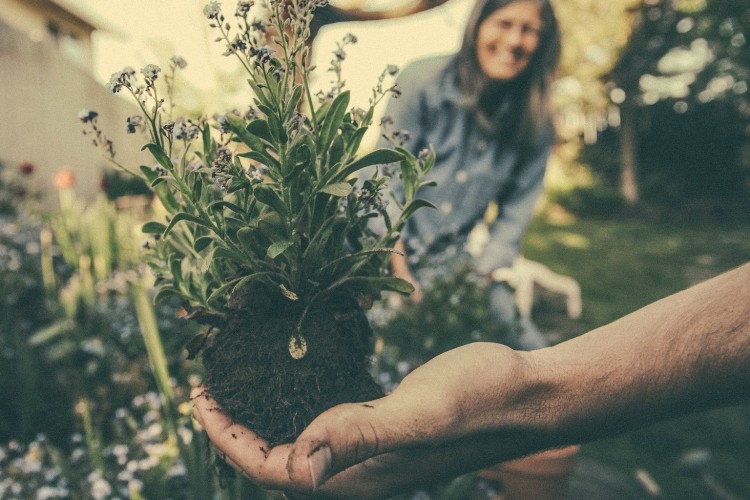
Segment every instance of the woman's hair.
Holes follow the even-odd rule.
[[[551,87],[560,58],[561,48],[559,25],[549,0],[535,0],[540,4],[542,25],[538,46],[527,67],[514,79],[503,82],[493,81],[482,72],[477,57],[477,35],[479,26],[487,17],[500,8],[519,0],[478,0],[468,20],[462,45],[453,60],[457,83],[463,98],[459,104],[472,111],[483,128],[514,145],[529,146],[542,134],[548,131],[552,126],[550,97]]]

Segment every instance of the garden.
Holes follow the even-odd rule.
[[[76,200],[73,185],[60,187],[60,210],[50,213],[35,213],[33,198],[18,203],[23,180],[30,181],[34,173],[14,176],[5,168],[2,195],[15,209],[6,204],[2,218],[2,353],[2,398],[0,462],[2,498],[210,498],[219,492],[226,498],[253,498],[249,484],[242,482],[221,490],[214,476],[208,443],[190,417],[189,389],[202,379],[199,363],[185,361],[185,346],[197,329],[179,316],[176,302],[153,306],[148,276],[139,265],[142,236],[138,234],[141,214],[119,209],[104,196],[89,207]],[[533,317],[554,341],[561,341],[615,319],[650,302],[747,261],[750,257],[749,224],[739,223],[695,225],[669,221],[654,223],[635,218],[560,217],[560,208],[551,204],[536,217],[525,240],[524,255],[580,281],[584,308],[579,320],[567,318],[562,298],[540,290]],[[750,459],[749,407],[739,406],[681,418],[619,437],[585,445],[581,454],[630,478],[638,471],[647,471],[660,488],[662,498],[696,498],[704,479],[680,468],[680,462],[699,452],[709,456],[704,469],[740,499],[750,493],[745,466]],[[487,317],[475,289],[455,287],[459,300],[446,295],[435,299],[457,304],[448,311],[438,306],[432,313],[449,317],[444,331],[430,330],[443,340],[434,349],[443,349],[467,341],[455,336],[454,321],[471,329]],[[459,485],[465,493],[469,478]]]
[[[106,169],[96,200],[77,198],[75,171],[59,170],[47,195],[40,194],[34,164],[0,165],[0,396],[0,498],[263,499],[267,495],[241,476],[220,472],[209,441],[192,415],[191,389],[210,381],[219,393],[225,366],[235,363],[262,364],[266,351],[242,353],[219,334],[245,322],[256,325],[277,320],[267,331],[282,331],[280,375],[261,374],[240,386],[267,385],[271,408],[279,392],[294,392],[284,367],[306,357],[317,371],[333,363],[308,354],[318,335],[304,326],[332,307],[345,335],[355,335],[352,373],[359,374],[361,352],[374,352],[364,368],[378,383],[346,398],[363,401],[388,391],[417,363],[469,341],[495,340],[482,285],[462,275],[444,276],[416,308],[394,300],[413,290],[409,284],[383,271],[401,226],[415,211],[432,209],[417,197],[435,158],[431,150],[414,156],[398,146],[356,155],[380,99],[399,90],[388,82],[397,69],[387,67],[374,88],[370,109],[350,109],[340,70],[347,38],[332,61],[333,87],[329,95],[311,95],[307,83],[305,25],[294,25],[302,39],[282,38],[280,56],[259,46],[241,1],[238,5],[239,35],[231,34],[214,1],[203,10],[232,57],[238,54],[250,77],[256,105],[247,112],[232,111],[217,118],[171,119],[171,92],[156,88],[185,66],[182,58],[171,58],[164,73],[158,66],[145,66],[138,77],[131,67],[113,75],[109,90],[132,94],[144,114],[126,125],[144,136],[155,167],[118,166],[95,111],[85,109],[79,117],[86,132],[120,170]],[[635,203],[620,194],[611,152],[623,146],[604,132],[600,142],[573,149],[563,144],[555,153],[564,170],[585,171],[585,182],[550,186],[523,241],[523,255],[579,282],[583,307],[580,317],[569,317],[562,297],[537,286],[531,316],[551,343],[559,343],[612,321],[643,306],[750,260],[750,187],[744,139],[736,133],[717,145],[714,136],[692,145],[705,156],[690,155],[677,146],[682,134],[664,135],[675,128],[671,107],[642,108],[640,155],[643,161],[642,199]],[[574,492],[609,491],[611,498],[750,498],[750,406],[743,405],[682,417],[614,438],[584,444],[572,487]],[[495,486],[474,473],[403,496],[424,499],[493,498]],[[375,165],[399,164],[407,198],[394,218],[384,208],[387,175],[374,174],[359,185],[352,176]],[[294,432],[259,410],[236,409],[253,427],[268,424],[269,441],[287,441]],[[734,103],[718,102],[679,122],[713,126]],[[290,418],[308,422],[330,402],[295,401],[307,410]],[[711,147],[721,148],[724,168],[700,169]],[[366,228],[371,219],[383,217],[387,236],[378,239]],[[679,166],[669,162],[676,155],[689,172],[670,184]],[[375,338],[357,332],[369,320]],[[297,112],[302,103],[313,110],[308,118]],[[648,143],[655,130],[664,142]]]

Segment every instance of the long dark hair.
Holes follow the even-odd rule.
[[[550,92],[561,54],[561,47],[559,25],[549,0],[537,0],[541,7],[542,28],[538,46],[527,67],[512,80],[504,82],[493,81],[481,71],[477,57],[477,34],[480,24],[495,11],[518,0],[478,0],[468,20],[462,45],[453,60],[457,83],[462,96],[460,105],[470,110],[484,129],[493,134],[506,144],[524,147],[530,146],[542,135],[552,130]]]

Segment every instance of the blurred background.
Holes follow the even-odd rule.
[[[141,220],[149,213],[151,200],[143,186],[111,169],[81,131],[79,111],[94,108],[122,163],[136,166],[149,160],[140,152],[141,137],[125,134],[125,119],[138,111],[131,102],[103,88],[113,72],[150,63],[168,67],[171,56],[183,56],[189,64],[174,83],[177,114],[198,117],[244,107],[253,99],[240,69],[213,40],[199,0],[0,0],[0,287],[0,498],[248,498],[263,498],[242,481],[219,491],[208,469],[206,444],[189,419],[188,389],[200,380],[200,367],[184,361],[183,345],[195,332],[176,316],[176,303],[153,307],[139,261]],[[553,2],[563,31],[563,60],[554,95],[560,137],[548,169],[545,194],[524,243],[523,256],[578,284],[583,311],[571,315],[563,293],[534,283],[530,314],[548,337],[557,343],[613,320],[648,303],[750,260],[750,46],[750,0],[560,0]],[[750,408],[746,405],[684,417],[614,439],[584,445],[578,488],[594,498],[750,498]],[[359,41],[348,49],[343,74],[354,105],[365,107],[373,85],[386,64],[404,65],[417,58],[458,49],[471,0],[340,0],[321,11],[313,46],[319,88],[329,88],[326,71],[337,43],[349,32]],[[425,301],[436,306],[415,324],[389,314],[374,323],[392,363],[382,373],[428,347],[435,352],[470,340],[488,317],[474,287],[456,280]],[[438,498],[492,497],[492,490],[469,476],[435,491],[417,493]],[[432,336],[410,344],[403,331],[429,322]],[[373,130],[365,147],[371,147],[379,131]]]

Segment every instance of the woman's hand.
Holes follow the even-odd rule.
[[[525,369],[522,354],[496,344],[472,344],[451,351],[430,361],[409,374],[392,394],[371,402],[339,405],[320,415],[299,437],[295,443],[268,449],[266,442],[249,430],[232,422],[216,408],[216,404],[200,388],[193,392],[194,413],[222,457],[260,486],[268,489],[338,498],[386,498],[406,489],[436,480],[444,480],[532,450],[534,443],[512,443],[514,423],[529,418],[499,404],[505,398],[513,399],[510,380],[522,380]],[[500,413],[506,413],[508,425],[504,430],[497,422]]]

